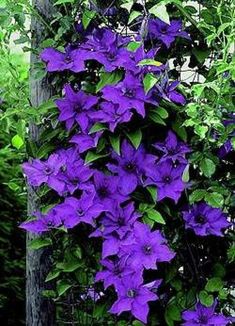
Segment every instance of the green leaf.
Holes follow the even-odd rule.
[[[208,56],[209,56],[210,52],[210,50],[208,49],[202,49],[194,47],[192,51],[192,52],[198,61],[199,63],[203,63]]]
[[[72,287],[72,285],[67,282],[68,281],[62,280],[58,282],[57,285],[57,291],[59,296],[62,296],[66,291]]]
[[[97,85],[96,88],[96,93],[100,91],[104,86],[109,85],[114,85],[118,83],[121,80],[122,76],[122,72],[118,71],[114,71],[116,72],[110,72],[112,73],[106,72],[101,72],[100,75],[100,80]]]
[[[14,182],[10,181],[9,183],[6,183],[11,190],[16,191],[20,189],[20,186]]]
[[[120,155],[120,136],[110,136],[110,142],[115,152],[119,155]]]
[[[170,24],[170,19],[168,14],[167,11],[166,5],[162,4],[158,4],[149,9],[149,12],[152,14],[156,17],[160,19],[164,22],[168,24]]]
[[[89,25],[92,19],[95,17],[96,13],[95,11],[91,11],[87,9],[85,9],[82,16],[82,23],[85,30]]]
[[[158,115],[157,111],[150,111],[149,116],[150,119],[156,123],[162,125],[166,126],[166,124],[164,120]]]
[[[90,152],[87,152],[85,160],[85,164],[88,164],[95,161],[99,159],[107,156],[109,154],[97,154],[93,152],[89,151]]]
[[[194,191],[190,194],[189,199],[190,203],[192,203],[200,201],[204,198],[206,194],[206,190],[200,189],[198,189]]]
[[[128,50],[134,52],[140,47],[142,43],[141,42],[133,41],[129,43],[127,47]]]
[[[172,326],[174,325],[174,321],[180,321],[181,319],[181,311],[179,307],[175,304],[171,303],[172,304],[167,305],[165,312],[165,319],[167,323],[167,325]]]
[[[149,73],[147,74],[146,74],[143,80],[144,89],[146,94],[153,88],[158,81],[158,77],[157,79],[153,74]]]
[[[24,144],[24,142],[22,138],[18,135],[15,135],[12,139],[11,141],[13,146],[19,150]]]
[[[235,261],[235,244],[232,244],[228,250],[227,251],[228,261],[231,263]]]
[[[219,292],[223,287],[223,282],[220,277],[215,277],[210,279],[209,279],[205,287],[206,291],[211,292]]]
[[[189,163],[185,168],[183,172],[182,179],[182,181],[186,183],[189,182]]]
[[[41,249],[41,248],[52,245],[52,243],[51,239],[47,238],[37,238],[33,240],[32,240],[29,245],[29,248],[35,250]]]
[[[163,119],[164,119],[168,118],[169,114],[168,114],[167,110],[161,107],[159,107],[156,109],[156,113]]]
[[[133,21],[138,17],[142,15],[142,13],[137,11],[132,11],[129,17],[128,24],[129,24]]]
[[[165,224],[165,221],[161,214],[157,211],[153,209],[151,209],[147,211],[147,214],[148,218],[149,218],[160,224]]]
[[[210,205],[213,207],[218,208],[222,208],[223,206],[224,200],[223,196],[219,193],[215,192],[211,193],[207,193],[205,197],[205,201]]]
[[[215,163],[210,159],[206,158],[203,158],[200,162],[200,169],[203,174],[207,177],[209,178],[215,173],[216,167]]]
[[[43,158],[44,158],[55,149],[55,145],[54,145],[50,143],[45,143],[37,150],[36,157],[40,159]]]
[[[67,3],[74,3],[74,0],[59,0],[55,2],[54,6],[57,5],[59,5]]]
[[[153,186],[150,186],[146,187],[146,188],[150,194],[152,199],[155,204],[157,200],[157,188]]]
[[[199,299],[201,303],[202,304],[206,306],[207,307],[211,306],[213,304],[214,300],[213,295],[207,293],[207,291],[203,290],[199,292]]]
[[[95,123],[91,128],[89,131],[89,134],[95,133],[106,129],[108,128],[103,124],[101,123]]]
[[[158,67],[162,65],[162,63],[153,59],[145,59],[141,60],[138,64],[138,66],[141,66],[150,65]]]
[[[137,130],[131,133],[128,133],[127,136],[133,145],[136,149],[138,148],[141,142],[142,138],[142,133],[140,129]]]
[[[127,0],[126,3],[120,5],[120,7],[128,10],[128,12],[130,12],[134,2],[134,0]]]
[[[57,270],[53,270],[55,271],[51,271],[47,276],[45,280],[45,282],[48,282],[56,278],[60,275],[61,271]]]
[[[72,261],[60,263],[57,263],[56,267],[64,272],[69,273],[73,272],[78,269],[81,265],[79,261],[77,259],[76,261]]]

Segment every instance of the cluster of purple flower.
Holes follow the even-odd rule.
[[[41,233],[56,228],[72,228],[81,223],[90,224],[95,230],[90,236],[103,238],[102,258],[101,263],[104,269],[96,274],[96,281],[103,280],[105,288],[114,285],[118,298],[109,311],[118,314],[124,311],[130,311],[137,318],[146,324],[149,307],[148,302],[158,298],[155,292],[162,281],[157,280],[144,285],[143,270],[157,269],[158,263],[171,261],[174,256],[161,232],[157,230],[152,231],[150,227],[139,220],[141,216],[135,209],[135,205],[131,198],[132,193],[139,187],[156,186],[158,202],[168,197],[177,203],[186,185],[182,179],[183,173],[188,164],[185,156],[190,150],[186,144],[178,140],[173,132],[169,131],[166,140],[152,144],[157,151],[156,155],[147,153],[142,143],[136,150],[125,138],[122,143],[120,155],[111,150],[110,161],[100,172],[85,163],[81,154],[96,146],[103,131],[90,133],[91,128],[96,122],[106,123],[112,133],[119,124],[130,121],[135,111],[144,118],[146,114],[146,104],[157,105],[162,98],[180,104],[185,104],[185,99],[176,89],[178,82],[169,82],[165,76],[166,66],[162,64],[145,66],[139,65],[140,60],[149,59],[154,60],[158,49],[146,52],[142,44],[136,51],[129,51],[127,46],[131,39],[117,34],[106,28],[94,29],[90,34],[86,34],[84,42],[76,47],[67,46],[65,54],[53,48],[46,48],[41,54],[41,58],[47,65],[47,72],[58,72],[66,70],[76,73],[86,71],[86,61],[94,60],[103,66],[103,71],[112,72],[117,69],[125,71],[124,78],[115,85],[105,85],[98,96],[87,94],[81,89],[76,91],[68,84],[64,86],[65,97],[55,101],[60,112],[59,120],[65,123],[67,130],[71,130],[75,124],[79,132],[71,138],[72,147],[59,150],[44,161],[36,159],[23,165],[24,172],[32,186],[38,187],[44,184],[55,191],[64,199],[45,214],[35,213],[36,219],[25,222],[20,226],[30,232]],[[169,47],[177,36],[188,38],[187,33],[181,31],[181,23],[173,20],[170,26],[158,20],[150,20],[149,25],[149,33],[147,37],[164,44]],[[204,218],[208,216],[207,223],[196,218],[195,207],[191,212],[183,214],[188,227],[195,228],[197,234],[206,235],[210,229],[217,230],[213,234],[221,235],[218,231],[218,227],[227,227],[225,222],[214,225],[207,208],[203,206]],[[143,85],[143,77],[150,72],[158,75],[160,81],[146,94]]]

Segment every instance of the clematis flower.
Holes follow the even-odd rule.
[[[145,174],[147,168],[149,170],[153,167],[155,160],[156,162],[157,157],[146,153],[142,145],[137,150],[132,146],[130,144],[127,140],[124,140],[121,147],[121,155],[119,155],[115,152],[112,153],[112,159],[117,162],[114,164],[110,163],[106,165],[111,172],[118,174],[120,178],[120,182],[119,186],[123,194],[129,194],[135,190],[137,186],[143,183],[142,178]]]
[[[124,67],[129,65],[126,63],[130,61],[129,52],[122,46],[129,41],[129,37],[122,37],[122,36],[112,32],[110,29],[104,28],[100,28],[102,29],[97,29],[91,34],[87,37],[87,41],[80,47],[87,52],[87,56],[90,59],[95,60],[104,65],[105,71],[110,72],[114,70],[119,67]]]
[[[202,326],[206,325],[211,326],[225,326],[229,324],[231,320],[230,318],[226,317],[222,314],[219,314],[215,313],[215,309],[217,302],[215,300],[211,307],[207,307],[203,306],[200,302],[197,303],[195,309],[193,310],[187,310],[182,313],[182,317],[184,321],[183,326],[193,326],[195,325]]]
[[[172,20],[169,25],[159,19],[150,19],[148,22],[148,30],[149,32],[148,37],[153,40],[159,40],[163,43],[169,48],[174,41],[175,41],[176,37],[181,37],[189,40],[191,39],[187,33],[188,32],[182,31],[182,22],[178,20]]]
[[[222,229],[229,227],[230,223],[227,220],[227,215],[218,208],[214,208],[210,206],[203,202],[199,202],[201,203],[196,204],[189,209],[189,211],[183,211],[183,218],[185,221],[187,230],[188,228],[193,229],[196,235],[203,236],[212,235],[219,236],[223,236]]]
[[[147,323],[147,316],[149,311],[148,302],[150,301],[154,301],[158,299],[157,295],[152,292],[147,288],[143,285],[141,279],[130,276],[126,276],[122,278],[122,282],[118,285],[117,289],[118,297],[117,301],[114,303],[110,310],[111,313],[120,314],[125,311],[130,311],[134,317],[138,319],[144,323]]]
[[[68,70],[72,71],[76,73],[83,71],[85,71],[85,66],[84,61],[88,59],[87,57],[87,53],[86,52],[79,49],[75,49],[71,50],[69,47],[65,49],[67,51],[64,53],[59,51],[53,48],[49,47],[43,50],[40,55],[40,58],[46,63],[48,72],[52,72]]]
[[[44,215],[39,212],[33,213],[34,217],[38,217],[36,219],[28,221],[21,223],[20,228],[24,229],[29,232],[37,234],[41,234],[45,232],[47,232],[54,228],[57,228],[63,225],[63,223],[61,219],[58,215],[55,209],[51,209],[48,214]]]
[[[65,94],[65,98],[56,100],[55,102],[58,107],[60,111],[59,120],[66,123],[66,127],[69,131],[71,129],[75,122],[77,122],[83,132],[88,128],[89,122],[89,118],[88,113],[94,105],[98,104],[98,98],[92,95],[89,95],[82,91],[75,92],[69,84],[64,87]]]
[[[186,101],[183,95],[178,92],[177,91],[176,89],[179,84],[179,81],[177,81],[169,82],[168,77],[166,76],[160,80],[160,83],[156,84],[155,88],[157,89],[157,96],[161,96],[164,99],[178,104],[185,105]]]
[[[147,269],[157,269],[157,263],[162,262],[167,262],[171,260],[175,255],[169,248],[166,244],[165,238],[161,235],[160,231],[156,231],[152,232],[148,225],[138,222],[136,222],[133,229],[134,243],[130,245],[124,244],[121,249],[129,256],[128,262],[135,268],[142,266]]]
[[[106,210],[111,210],[115,202],[120,203],[122,203],[128,199],[128,196],[126,196],[120,193],[119,188],[119,178],[115,176],[110,176],[98,171],[96,171],[93,176],[94,181],[93,182],[96,194],[95,199],[96,202],[102,204]]]
[[[104,210],[103,206],[94,202],[95,194],[90,192],[88,193],[84,192],[80,199],[73,197],[67,197],[63,203],[59,205],[55,208],[58,215],[61,216],[61,220],[63,221],[63,225],[67,228],[72,228],[82,222],[89,224],[94,226],[94,221]]]
[[[185,158],[185,154],[189,153],[190,151],[189,147],[183,142],[179,141],[176,136],[172,131],[169,131],[167,136],[164,142],[158,142],[153,145],[154,147],[162,152],[163,152],[163,156],[161,157],[161,161],[163,161],[169,158],[171,158],[173,161],[177,160],[181,162],[188,162]]]
[[[103,95],[102,96],[105,100],[110,101],[114,103],[119,105],[119,112],[121,113],[127,110],[134,109],[139,114],[143,117],[145,116],[145,109],[144,104],[148,99],[144,91],[143,86],[138,78],[129,73],[127,73],[123,81],[114,86],[108,85],[103,87],[102,91]]]
[[[143,45],[142,45],[134,52],[130,52],[129,56],[133,60],[129,62],[128,63],[128,67],[127,65],[126,70],[131,71],[132,74],[136,75],[148,73],[159,73],[165,69],[165,65],[161,64],[159,66],[153,65],[138,65],[142,60],[149,59],[155,60],[155,57],[160,48],[152,49],[147,52],[145,50]]]
[[[121,257],[115,257],[113,260],[109,259],[104,259],[99,262],[105,267],[105,269],[97,273],[95,279],[96,282],[101,281],[103,281],[104,285],[105,290],[106,289],[113,284],[116,288],[120,283],[122,279],[122,278],[128,275],[132,275],[132,277],[137,277],[141,279],[142,279],[142,275],[141,271],[131,269],[127,262],[126,263],[127,258],[125,256]]]
[[[108,123],[110,131],[114,132],[117,126],[121,123],[128,122],[131,120],[133,113],[128,110],[124,111],[120,109],[118,104],[116,104],[109,102],[102,102],[100,105],[100,110],[92,112],[89,115],[92,120],[98,122],[104,123]]]
[[[101,138],[102,132],[99,132],[88,135],[88,134],[80,132],[72,137],[70,141],[70,143],[76,144],[77,145],[77,149],[79,153],[83,153],[88,150],[97,146],[100,136]]]
[[[157,186],[157,200],[160,201],[165,198],[171,198],[177,203],[182,193],[185,188],[185,184],[182,180],[183,172],[186,166],[185,164],[180,164],[175,166],[171,159],[168,159],[155,165],[154,169],[149,170],[147,173],[148,177],[144,185],[153,185]]]
[[[65,190],[65,182],[59,178],[60,169],[61,169],[65,162],[59,154],[51,154],[46,161],[42,161],[38,159],[34,159],[31,163],[23,163],[23,170],[27,177],[29,183],[33,186],[37,187],[43,184],[47,184],[51,188],[58,192],[58,194],[62,194]]]
[[[136,212],[135,213],[135,208],[133,203],[132,202],[123,207],[114,204],[110,211],[106,212],[102,218],[101,217],[101,222],[102,226],[101,229],[102,230],[98,229],[93,233],[93,236],[102,236],[106,238],[108,238],[111,234],[115,233],[121,239],[123,239],[127,234],[128,233],[132,231],[132,228],[134,223],[141,215]]]
[[[218,157],[221,159],[222,159],[228,155],[229,153],[233,151],[233,146],[230,140],[228,139],[219,149],[218,153]]]
[[[64,178],[66,186],[66,190],[71,194],[73,194],[75,190],[79,189],[80,190],[86,190],[90,189],[88,180],[89,181],[93,174],[93,170],[92,170],[87,166],[84,165],[84,160],[80,159],[75,162],[67,162],[66,166],[66,170],[64,173]]]

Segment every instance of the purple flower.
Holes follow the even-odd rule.
[[[50,72],[69,70],[74,72],[77,73],[85,70],[85,66],[84,61],[87,60],[86,53],[86,52],[81,50],[75,49],[71,50],[68,46],[65,53],[63,53],[53,48],[50,47],[45,49],[41,52],[40,57],[47,65],[47,71]]]
[[[135,208],[133,203],[132,202],[126,205],[127,206],[122,207],[119,205],[113,205],[113,206],[110,211],[106,212],[104,216],[104,217],[101,218],[101,223],[102,225],[101,230],[99,229],[93,233],[93,236],[102,236],[106,238],[110,235],[114,233],[121,239],[123,239],[127,234],[127,233],[131,232],[133,224],[141,215],[136,212],[135,213]]]
[[[105,269],[97,273],[96,275],[95,282],[102,281],[104,282],[104,288],[106,289],[113,284],[116,288],[120,283],[122,279],[122,278],[128,275],[132,275],[134,277],[142,278],[141,277],[140,271],[131,269],[129,265],[126,262],[127,258],[124,256],[119,258],[115,257],[113,260],[109,259],[105,259],[101,260],[101,264],[105,267]]]
[[[171,198],[177,203],[182,193],[185,188],[185,184],[182,180],[183,172],[186,166],[185,164],[178,164],[176,167],[170,158],[166,160],[155,165],[154,169],[149,170],[147,174],[148,177],[144,185],[153,185],[157,186],[157,200],[159,201],[165,198]]]
[[[179,84],[179,81],[177,81],[169,82],[168,77],[165,77],[161,79],[160,83],[157,84],[155,88],[158,90],[157,96],[161,96],[164,99],[168,101],[174,102],[178,104],[184,105],[186,102],[186,101],[183,95],[178,92],[177,91],[176,89]],[[153,91],[154,93],[154,88]]]
[[[51,209],[48,214],[44,215],[39,212],[37,212],[33,215],[38,218],[36,219],[24,222],[20,225],[20,228],[24,229],[29,232],[31,232],[37,234],[41,234],[41,233],[50,231],[53,228],[57,228],[61,226],[62,226],[63,222],[62,221],[58,215],[55,209]]]
[[[225,326],[230,322],[230,318],[226,317],[222,314],[219,314],[215,313],[215,309],[217,302],[215,301],[212,305],[211,307],[207,307],[203,306],[199,301],[196,305],[195,310],[187,310],[182,313],[182,317],[184,321],[183,326],[197,326],[195,325],[202,326],[206,325],[211,326]]]
[[[160,231],[151,232],[149,226],[139,222],[136,222],[134,226],[133,232],[134,238],[134,243],[130,245],[124,244],[121,249],[129,256],[129,261],[131,265],[135,268],[142,266],[147,269],[157,269],[157,262],[167,262],[171,260],[175,255],[169,248],[166,244],[165,238],[161,235]]]
[[[190,150],[188,146],[183,142],[179,141],[176,136],[172,131],[169,131],[167,136],[164,142],[158,142],[153,145],[154,147],[164,153],[161,159],[161,161],[163,161],[169,158],[170,158],[174,161],[177,160],[181,162],[186,162],[185,155],[185,154],[190,152]]]
[[[98,301],[102,296],[103,298],[104,294],[103,292],[97,292],[93,287],[89,287],[85,293],[81,295],[81,299],[84,300],[84,301],[89,299],[89,298],[94,302]]]
[[[119,112],[121,113],[131,109],[135,109],[137,113],[139,113],[143,118],[145,115],[145,109],[144,105],[145,101],[148,101],[144,91],[143,86],[138,78],[129,73],[125,77],[123,81],[114,86],[106,85],[102,90],[103,96],[102,96],[105,100],[110,101],[114,103],[119,105]]]
[[[66,188],[70,194],[73,194],[75,190],[79,189],[80,190],[84,190],[89,189],[89,184],[88,180],[90,179],[93,174],[93,170],[92,170],[88,167],[84,165],[84,160],[80,159],[75,162],[70,162],[68,161],[66,165],[66,171],[64,172],[64,176],[66,187]]]
[[[77,145],[77,149],[79,153],[82,153],[92,148],[94,148],[97,146],[99,139],[102,134],[102,132],[98,132],[96,133],[95,133],[88,135],[84,133],[81,133],[74,135],[70,141],[70,143],[73,143]]]
[[[46,161],[42,161],[38,159],[34,159],[31,163],[23,163],[23,170],[27,177],[29,183],[33,186],[37,187],[45,183],[51,188],[61,194],[65,191],[65,182],[59,178],[60,169],[61,169],[65,162],[59,154],[51,154]]]
[[[111,72],[119,67],[125,67],[129,65],[127,64],[130,60],[129,53],[126,48],[121,47],[129,41],[129,37],[122,37],[122,36],[112,32],[111,30],[106,28],[101,28],[103,29],[98,29],[94,31],[91,35],[87,37],[87,41],[82,45],[82,49],[87,52],[87,56],[90,59],[95,60],[104,65],[106,71]]]
[[[147,316],[149,311],[148,302],[150,301],[154,301],[158,299],[157,295],[152,292],[142,284],[142,280],[138,278],[130,276],[125,276],[122,280],[117,289],[118,297],[117,301],[113,305],[110,310],[111,313],[120,314],[125,311],[129,311],[138,319],[144,323],[147,323]]]
[[[151,169],[154,165],[155,160],[156,161],[157,157],[146,153],[143,147],[141,145],[137,150],[126,140],[124,140],[121,147],[121,156],[114,152],[112,153],[112,157],[116,162],[116,164],[107,164],[108,169],[112,172],[117,174],[120,178],[120,182],[119,186],[123,194],[128,194],[134,191],[138,185],[143,184],[142,178],[145,173],[146,169]]]
[[[149,38],[154,40],[156,39],[161,41],[169,48],[171,44],[175,41],[176,37],[182,37],[190,40],[190,38],[188,34],[184,31],[182,31],[182,22],[178,20],[172,20],[169,25],[159,19],[150,19],[148,23],[148,25],[149,35],[148,33]]]
[[[158,73],[165,69],[165,65],[156,66],[152,65],[148,65],[138,66],[139,62],[145,59],[150,59],[155,60],[155,57],[160,48],[154,49],[149,50],[151,51],[146,52],[144,48],[144,46],[140,46],[135,52],[130,52],[129,56],[133,60],[128,63],[128,67],[125,69],[130,71],[135,75],[147,73],[153,72],[151,73]]]
[[[93,176],[94,182],[93,182],[96,194],[95,198],[96,202],[102,204],[106,210],[111,210],[115,202],[120,203],[124,202],[129,198],[120,193],[119,189],[119,185],[120,181],[118,177],[114,176],[105,175],[104,173],[98,171],[96,172],[95,172]]]
[[[87,94],[82,91],[75,92],[69,84],[64,87],[65,93],[65,98],[56,100],[55,102],[58,107],[60,111],[59,120],[66,122],[66,129],[70,130],[76,121],[84,133],[88,127],[89,123],[89,118],[88,113],[94,105],[96,105],[98,101],[97,97]]]
[[[218,155],[220,159],[222,159],[228,155],[232,150],[233,152],[233,147],[231,141],[229,139],[219,148]]]
[[[128,110],[124,111],[120,108],[118,104],[116,104],[109,102],[102,102],[100,105],[100,110],[92,112],[89,114],[90,118],[94,120],[103,123],[108,123],[110,131],[114,132],[117,125],[121,123],[128,122],[131,120],[133,113]]]
[[[90,192],[82,195],[80,199],[73,197],[67,197],[64,202],[56,207],[57,214],[60,216],[64,226],[67,228],[72,228],[82,222],[89,224],[94,226],[94,221],[104,210],[103,206],[94,202],[95,194]]]
[[[223,236],[222,229],[229,227],[230,223],[227,220],[227,215],[217,208],[212,207],[203,202],[196,204],[189,209],[189,211],[183,211],[183,217],[185,221],[187,230],[189,228],[194,230],[195,234],[202,236],[213,235],[219,236]]]

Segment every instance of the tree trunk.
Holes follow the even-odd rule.
[[[45,284],[44,280],[48,273],[51,267],[51,252],[49,248],[36,250],[31,250],[28,248],[29,242],[38,237],[28,233],[26,243],[26,326],[51,326],[55,325],[55,308],[52,301],[42,296],[42,292],[50,288],[50,284]],[[38,61],[38,57],[35,54],[31,53],[30,90],[30,95],[32,106],[36,107],[50,98],[52,94],[52,90],[46,78],[42,80],[33,80],[34,70],[33,64]],[[39,18],[33,15],[31,19],[32,48],[36,49],[45,36],[45,26],[43,26]],[[48,19],[51,15],[53,6],[51,0],[32,0],[32,6],[44,19]],[[28,215],[32,217],[32,213],[38,210],[40,206],[40,200],[32,187],[28,184]],[[37,146],[40,146],[40,129],[32,123],[29,127],[29,135],[30,141],[34,142]]]

